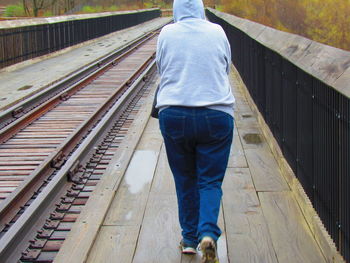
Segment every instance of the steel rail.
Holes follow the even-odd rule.
[[[77,161],[84,159],[107,128],[120,110],[124,107],[124,103],[132,96],[144,80],[155,68],[155,62],[154,59],[138,77],[132,85],[123,94],[120,98],[105,115],[95,128],[80,145],[55,176],[38,196],[24,212],[21,216],[7,232],[2,236],[0,244],[0,258],[5,259],[11,255],[17,246],[22,240],[23,236],[30,230],[42,212],[47,209],[53,198],[59,193],[61,188],[67,180],[67,176],[69,172],[75,165]]]
[[[35,169],[0,205],[0,229],[3,229],[6,225],[15,215],[20,208],[22,206],[26,203],[30,194],[30,190],[33,192],[37,190],[37,182],[39,182],[46,178],[48,174],[50,174],[64,164],[68,155],[87,132],[94,124],[107,110],[121,93],[125,91],[131,79],[135,79],[146,65],[143,65],[134,71],[131,78],[120,85],[121,88],[119,89],[106,100],[104,104],[97,109],[89,120],[85,120],[70,136]],[[29,117],[32,121],[48,111],[59,103],[61,100],[60,96],[57,96],[51,100],[55,100],[47,106],[43,105],[35,112],[31,112]],[[99,72],[94,75],[100,74],[112,67],[115,62],[115,60],[101,68]],[[75,92],[84,82],[84,84],[88,82],[88,80],[83,80],[70,90],[69,96]],[[21,125],[28,125],[28,120],[23,119]],[[142,44],[154,36],[154,34],[142,41]],[[139,45],[127,51],[127,55],[139,46]],[[154,54],[148,58],[147,64],[154,58]],[[12,130],[17,130],[21,129],[17,127],[8,129]],[[8,137],[9,132],[3,137]],[[89,80],[92,79],[90,75]]]
[[[19,121],[23,119],[24,115],[28,116],[31,111],[35,110],[35,108],[49,100],[54,97],[62,95],[62,99],[65,97],[64,93],[73,85],[91,77],[102,67],[108,64],[113,63],[118,59],[118,57],[134,47],[139,45],[140,41],[145,39],[152,35],[154,31],[147,33],[146,34],[130,42],[124,46],[116,50],[111,54],[109,54],[86,66],[72,73],[68,76],[49,86],[40,91],[36,94],[25,99],[0,113],[0,133],[2,133],[8,129],[7,126]],[[155,31],[159,30],[161,28],[155,29]]]
[[[73,85],[66,90],[47,101],[42,105],[22,116],[1,130],[0,137],[0,144],[5,142],[10,138],[18,131],[25,127],[33,121],[41,116],[53,108],[60,103],[68,98],[84,85],[88,83],[99,75],[106,71],[111,67],[145,42],[154,36],[154,33],[150,33],[150,34],[138,42],[138,43],[116,58],[102,66],[96,69],[96,70]]]

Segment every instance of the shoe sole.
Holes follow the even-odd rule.
[[[190,248],[181,248],[182,254],[189,255],[195,255],[197,253],[196,250],[195,250],[192,248],[188,249]]]
[[[183,246],[180,242],[180,245],[181,253],[187,255],[193,255],[197,254],[197,250],[195,248],[191,247]]]
[[[216,256],[216,250],[215,246],[212,241],[208,241],[203,241],[201,244],[201,250],[203,254],[202,259],[202,263],[219,263],[219,262]]]

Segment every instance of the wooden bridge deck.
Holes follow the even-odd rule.
[[[148,119],[150,100],[146,110],[140,113],[139,121],[135,125],[135,134],[129,138],[128,150],[115,159],[114,166],[109,169],[98,190],[91,199],[54,262],[96,262],[171,263],[200,262],[200,256],[181,256],[178,245],[181,238],[177,217],[177,203],[172,176],[167,163],[164,147],[156,119]],[[262,133],[256,117],[243,94],[241,89],[235,87],[234,92],[237,101],[236,106],[234,140],[226,176],[223,185],[224,193],[219,221],[223,233],[218,242],[220,263],[230,262],[239,263],[255,262],[259,263],[282,262],[300,263],[307,262],[327,262],[317,244],[298,204],[294,198]],[[135,135],[143,131],[142,138],[136,145]],[[123,163],[131,157],[128,167],[123,167]],[[232,82],[238,84],[233,74],[231,78]],[[136,146],[134,151],[130,143]]]

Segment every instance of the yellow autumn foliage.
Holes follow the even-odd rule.
[[[221,0],[221,11],[233,14],[240,17],[255,21],[262,24],[273,27],[277,29],[301,35],[319,42],[346,50],[350,50],[350,0]]]

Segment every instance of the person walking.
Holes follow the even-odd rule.
[[[156,106],[159,110],[159,123],[165,146],[169,164],[174,178],[178,203],[179,222],[182,230],[181,250],[185,254],[195,254],[198,243],[203,255],[203,263],[218,263],[216,247],[216,243],[221,234],[217,222],[222,194],[222,184],[226,169],[233,136],[233,109],[235,101],[228,78],[231,60],[231,52],[229,43],[223,29],[218,25],[205,20],[203,0],[175,0],[173,4],[174,23],[166,26],[161,30],[157,45],[156,60],[158,71],[160,75],[160,82],[157,94],[157,102]]]

